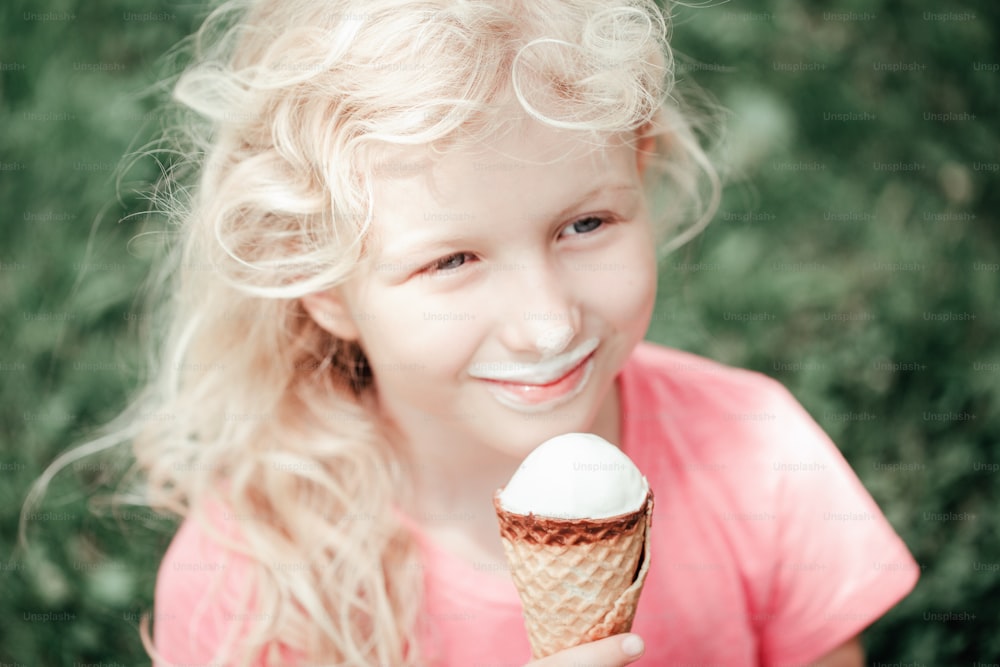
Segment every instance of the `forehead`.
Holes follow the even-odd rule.
[[[372,160],[374,205],[376,214],[407,200],[414,205],[446,205],[483,199],[506,188],[535,190],[544,184],[547,194],[558,196],[568,194],[588,177],[592,179],[606,173],[627,171],[634,159],[633,132],[601,135],[558,129],[529,119],[507,127],[501,134],[486,141],[455,143],[441,150],[430,147],[388,147]]]

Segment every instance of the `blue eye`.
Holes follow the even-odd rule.
[[[570,235],[579,235],[591,233],[605,224],[605,219],[593,216],[588,216],[577,221],[566,227],[563,233]]]
[[[431,271],[438,272],[446,272],[456,270],[473,258],[472,254],[465,252],[460,252],[443,258],[433,263],[428,267]]]

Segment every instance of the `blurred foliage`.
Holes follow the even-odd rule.
[[[699,239],[664,260],[658,308],[649,338],[772,375],[785,383],[832,436],[924,568],[916,591],[865,634],[870,662],[951,665],[998,661],[1000,646],[994,602],[1000,577],[1000,519],[996,516],[1000,421],[1000,349],[997,345],[1000,260],[997,220],[1000,159],[998,37],[1000,6],[990,2],[943,5],[929,0],[825,3],[755,0],[677,9],[674,33],[681,84],[694,80],[724,107],[725,136],[715,151],[730,183],[715,221]],[[0,202],[0,298],[4,311],[0,357],[0,662],[33,665],[147,663],[137,629],[139,615],[151,608],[155,568],[175,525],[144,510],[95,507],[122,475],[128,462],[111,458],[84,460],[58,476],[30,528],[30,547],[15,550],[18,512],[29,486],[55,457],[118,412],[142,375],[138,343],[145,323],[135,290],[150,269],[148,254],[135,242],[142,190],[158,173],[153,161],[139,161],[115,181],[119,158],[156,135],[155,98],[139,94],[167,74],[161,55],[196,27],[204,8],[190,4],[156,7],[124,0],[32,3],[10,0],[0,7]]]

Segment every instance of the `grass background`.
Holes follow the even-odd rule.
[[[751,0],[677,11],[675,34],[680,78],[696,80],[727,108],[727,135],[716,153],[734,172],[717,219],[697,241],[666,259],[651,339],[773,375],[786,384],[839,445],[924,569],[916,591],[865,634],[870,662],[952,665],[1000,661],[997,598],[1000,576],[1000,519],[997,515],[1000,366],[997,307],[1000,302],[1000,187],[999,5],[989,2],[936,3],[929,0],[824,3]],[[105,0],[35,3],[9,0],[0,7],[0,253],[0,438],[0,663],[25,665],[148,664],[136,631],[139,615],[150,608],[155,569],[175,525],[142,510],[95,513],[93,488],[108,488],[123,471],[123,461],[84,462],[59,476],[30,530],[30,549],[14,551],[18,513],[28,487],[50,461],[119,411],[141,374],[138,344],[143,322],[135,288],[149,271],[150,253],[131,241],[140,229],[131,214],[145,206],[139,192],[158,172],[151,161],[137,163],[116,187],[113,171],[122,155],[152,135],[158,121],[154,100],[137,94],[165,74],[162,53],[197,26],[202,7]]]

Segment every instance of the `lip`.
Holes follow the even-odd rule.
[[[592,352],[562,376],[551,382],[544,384],[531,384],[492,380],[486,381],[488,390],[498,402],[507,407],[523,413],[538,413],[553,409],[568,402],[581,393],[589,380],[594,367],[594,353]]]
[[[532,364],[515,362],[487,363],[474,364],[469,370],[469,375],[478,379],[507,384],[534,386],[550,385],[559,382],[583,364],[584,360],[592,355],[600,343],[600,339],[595,337],[586,340],[570,352]]]

